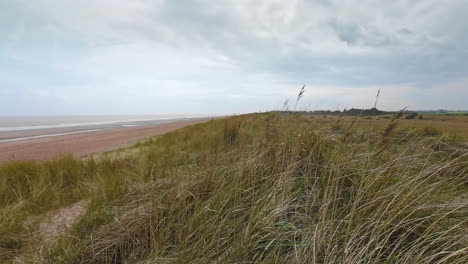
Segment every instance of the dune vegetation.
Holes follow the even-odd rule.
[[[468,263],[468,141],[462,138],[445,137],[443,133],[430,133],[421,129],[399,128],[397,119],[387,119],[385,128],[377,129],[367,126],[355,126],[356,122],[343,122],[340,118],[326,119],[276,113],[266,113],[230,117],[188,127],[146,140],[130,148],[85,159],[78,159],[68,156],[45,162],[12,162],[0,165],[0,263]],[[64,208],[76,208],[82,204],[83,214],[77,214],[70,227],[54,235],[43,231],[52,225],[50,216]]]

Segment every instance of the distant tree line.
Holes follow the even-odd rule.
[[[363,109],[351,108],[352,109],[337,110],[333,111],[329,110],[325,110],[303,111],[289,111],[291,110],[283,111],[273,111],[278,112],[285,114],[313,115],[321,115],[344,116],[372,116],[389,115],[393,115],[399,113],[399,111],[383,111],[376,108],[367,109]],[[402,113],[406,119],[413,119],[417,118],[422,119],[423,117],[422,115],[418,115],[418,112],[412,111],[403,111]]]
[[[376,108],[366,109],[362,109],[352,108],[350,109],[345,109],[341,111],[339,110],[332,111],[330,110],[326,110],[304,111],[280,111],[281,113],[290,114],[295,114],[316,115],[338,115],[357,116],[361,115],[362,116],[374,116],[381,115],[394,114],[398,112],[392,112],[379,110]]]

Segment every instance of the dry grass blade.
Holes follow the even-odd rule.
[[[295,111],[298,103],[303,96],[305,91],[305,85],[303,85],[303,86],[300,90],[298,94],[294,108],[294,112]]]

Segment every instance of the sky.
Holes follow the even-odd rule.
[[[369,108],[373,106],[377,90],[382,89],[377,108],[386,110],[413,109],[468,109],[468,20],[466,16],[468,0],[397,0],[389,1],[359,0],[280,0],[79,0],[0,0],[0,115],[181,114],[230,114],[280,109],[286,99],[293,103],[302,85],[307,86],[297,109]]]

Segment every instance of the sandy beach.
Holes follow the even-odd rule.
[[[97,153],[111,150],[131,145],[140,140],[154,135],[166,133],[186,126],[211,120],[211,118],[198,118],[196,119],[190,119],[167,123],[135,127],[123,127],[98,131],[94,131],[90,130],[89,132],[47,137],[0,143],[0,162],[6,162],[12,160],[47,160],[63,154],[71,154],[76,157],[82,157],[89,154]],[[62,130],[49,131],[50,134],[60,134]]]

